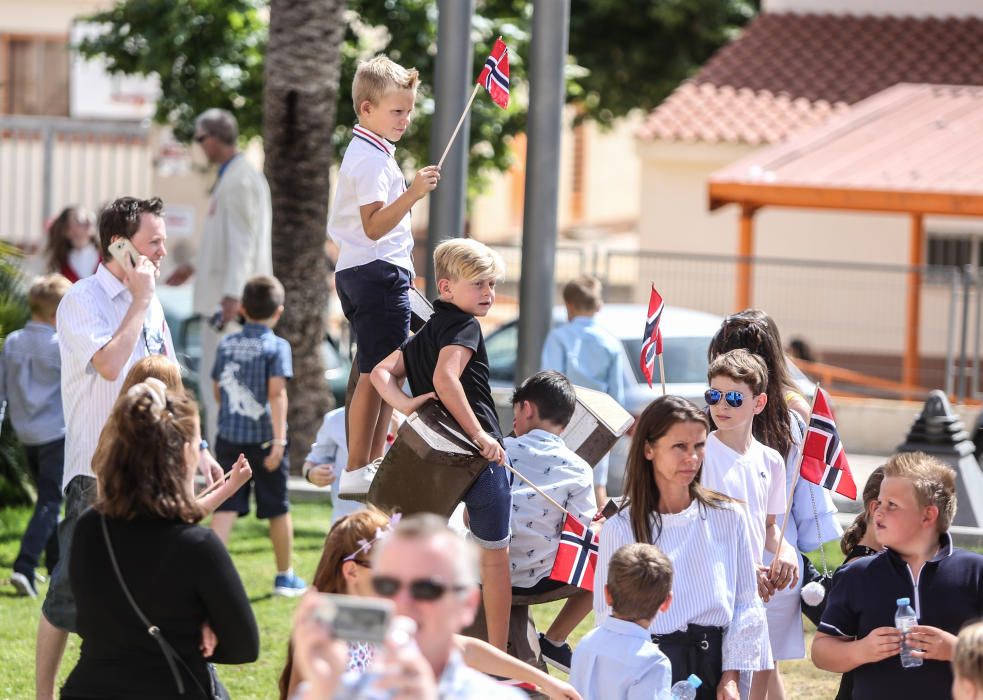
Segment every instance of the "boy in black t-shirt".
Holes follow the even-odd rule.
[[[504,265],[499,255],[482,244],[470,239],[454,239],[441,243],[434,252],[435,269],[440,297],[434,302],[434,313],[422,329],[376,366],[372,373],[372,382],[383,399],[395,409],[409,416],[430,398],[438,398],[489,463],[464,496],[472,536],[481,547],[482,594],[490,643],[504,650],[506,645],[511,594],[508,547],[511,495],[508,473],[502,465],[506,458],[496,412],[490,389],[488,359],[480,326],[476,317],[485,317],[495,301],[495,284],[504,274]],[[402,378],[408,378],[414,399],[406,396],[401,389]]]

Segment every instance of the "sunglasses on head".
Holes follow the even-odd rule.
[[[718,404],[724,398],[730,407],[738,408],[743,404],[744,396],[742,392],[736,391],[721,392],[715,389],[708,389],[704,395],[706,403],[711,406]]]
[[[460,585],[448,585],[429,579],[418,579],[405,583],[397,578],[385,576],[374,576],[371,581],[373,590],[381,597],[390,598],[394,597],[404,586],[408,586],[410,597],[417,601],[435,601],[444,596],[448,591],[459,592],[466,590],[468,586]]]

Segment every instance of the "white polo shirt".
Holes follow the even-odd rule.
[[[397,199],[406,189],[405,177],[394,159],[395,145],[357,124],[353,130],[353,137],[343,157],[339,172],[336,192],[328,223],[328,234],[341,247],[335,270],[341,270],[381,260],[403,268],[415,275],[412,259],[413,240],[409,211],[393,229],[374,242],[364,233],[359,207],[382,201],[385,207]]]
[[[110,414],[129,370],[135,362],[150,354],[163,354],[173,360],[175,354],[171,337],[160,302],[155,295],[147,311],[143,332],[116,380],[111,382],[103,378],[90,363],[93,355],[111,340],[129,309],[132,297],[125,284],[116,278],[104,265],[100,264],[95,274],[74,284],[59,304],[56,321],[62,369],[61,388],[66,428],[65,459],[62,487],[66,487],[73,477],[80,475],[93,477],[91,463],[102,429]]]

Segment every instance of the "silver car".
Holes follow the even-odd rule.
[[[707,385],[707,352],[710,341],[721,325],[723,318],[713,314],[678,307],[666,306],[660,324],[664,341],[663,361],[666,373],[666,392],[687,398],[700,406],[704,405],[703,395]],[[624,351],[623,363],[625,375],[625,408],[637,417],[648,404],[663,393],[656,365],[651,389],[641,372],[640,358],[647,307],[640,304],[605,304],[596,317],[598,324],[621,341]],[[513,391],[518,342],[518,322],[514,319],[487,336],[486,341],[492,390],[503,428],[507,434],[512,426],[511,395]],[[619,441],[612,450],[608,485],[609,495],[620,495],[629,442],[627,437]],[[567,320],[565,307],[554,307],[553,326],[559,325]]]

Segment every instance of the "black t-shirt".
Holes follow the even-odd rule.
[[[503,438],[490,388],[488,359],[480,326],[476,318],[448,302],[437,300],[433,302],[434,313],[420,331],[405,341],[402,347],[404,365],[412,394],[416,396],[434,391],[433,378],[439,354],[442,348],[451,345],[458,345],[472,350],[473,354],[459,378],[471,408],[484,431],[500,442]]]
[[[871,556],[856,559],[836,572],[818,630],[830,635],[861,639],[880,626],[893,627],[897,598],[908,597],[915,608],[920,624],[934,626],[956,635],[964,624],[983,615],[983,556],[953,547],[950,535],[942,534],[939,553],[921,568],[916,589],[906,562],[895,552],[887,550]],[[903,697],[943,699],[951,697],[952,672],[949,662],[926,660],[921,667],[904,669],[898,656],[892,656],[879,662],[862,665],[853,670],[853,697],[868,700],[892,700]]]

